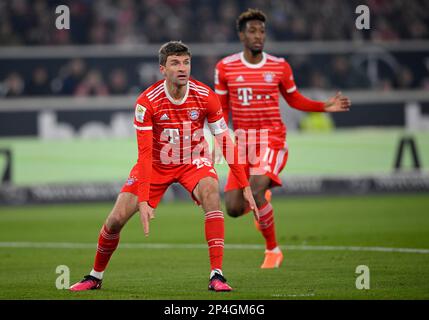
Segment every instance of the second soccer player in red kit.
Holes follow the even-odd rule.
[[[288,158],[288,147],[286,143],[286,127],[282,121],[279,106],[279,96],[282,95],[290,106],[303,111],[320,112],[335,112],[348,111],[351,104],[349,99],[339,93],[325,102],[314,101],[303,96],[298,92],[290,65],[282,58],[272,56],[263,51],[265,39],[265,25],[266,17],[264,13],[257,9],[249,9],[240,15],[237,21],[237,27],[240,39],[245,49],[241,52],[227,57],[218,62],[215,72],[215,90],[218,95],[223,107],[225,119],[228,123],[228,115],[231,110],[233,128],[238,136],[245,135],[245,148],[240,150],[240,155],[246,156],[247,168],[246,169],[259,211],[259,221],[257,225],[266,242],[265,258],[260,268],[278,268],[284,259],[276,240],[273,208],[267,196],[270,188],[282,185],[279,175],[285,166]],[[225,199],[227,212],[230,216],[237,217],[249,212],[248,208],[239,189],[238,180],[230,172],[225,189]]]
[[[163,45],[159,52],[160,70],[165,79],[157,82],[142,93],[137,100],[135,108],[134,125],[137,133],[138,151],[138,162],[131,171],[127,182],[122,188],[115,205],[100,232],[93,270],[81,281],[72,286],[69,290],[78,291],[100,289],[104,271],[119,242],[119,235],[122,228],[135,212],[139,211],[145,234],[149,235],[149,220],[154,217],[154,211],[168,187],[173,183],[178,182],[185,188],[205,212],[205,234],[208,245],[211,270],[209,278],[209,289],[216,291],[230,291],[231,287],[227,284],[222,271],[224,240],[224,218],[221,209],[217,175],[212,163],[207,143],[204,139],[203,128],[206,119],[211,131],[222,148],[244,197],[258,218],[258,212],[243,165],[238,164],[237,150],[228,134],[228,129],[223,117],[221,105],[215,93],[207,86],[200,82],[190,78],[191,62],[191,54],[187,46],[180,42],[172,41]]]

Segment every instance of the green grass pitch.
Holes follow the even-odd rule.
[[[275,198],[273,202],[276,217],[278,239],[285,251],[284,266],[275,270],[263,270],[259,269],[263,256],[263,248],[250,245],[262,245],[262,238],[255,229],[250,215],[236,219],[225,217],[226,231],[224,265],[225,276],[235,290],[230,293],[214,293],[207,290],[209,269],[208,255],[204,238],[203,215],[199,208],[189,202],[161,203],[151,224],[151,235],[145,239],[137,216],[132,218],[121,234],[121,242],[106,272],[102,290],[79,293],[56,289],[56,267],[63,264],[69,267],[71,284],[81,279],[91,268],[99,229],[111,207],[112,203],[15,207],[0,207],[0,299],[245,299],[429,299],[429,197],[425,195],[396,195],[394,196],[348,197]],[[370,290],[357,290],[355,284],[357,276],[355,272],[357,265],[367,265],[370,271]],[[420,253],[410,252],[369,251],[364,249],[374,247],[427,249]],[[50,248],[36,248],[31,246],[52,243]],[[70,247],[61,249],[57,246],[62,243],[69,243]],[[349,247],[365,247],[353,251]],[[166,244],[163,249],[155,244]],[[131,245],[149,245],[138,248]],[[15,248],[18,242],[24,247]]]

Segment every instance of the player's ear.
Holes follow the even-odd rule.
[[[160,68],[160,72],[164,77],[165,75],[166,70],[164,69],[166,69],[165,66],[161,65],[159,66]]]
[[[244,35],[244,31],[240,31],[239,33],[238,31],[239,38],[241,42],[244,42],[245,36]]]

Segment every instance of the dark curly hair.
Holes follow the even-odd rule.
[[[236,22],[237,31],[240,32],[244,31],[247,22],[253,20],[258,20],[265,23],[267,19],[267,18],[263,11],[256,9],[250,8],[245,11],[245,12],[241,13]]]

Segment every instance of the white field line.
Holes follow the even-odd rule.
[[[429,249],[409,248],[370,247],[358,246],[321,246],[299,245],[288,245],[286,246],[282,246],[285,250],[302,251],[351,251],[374,252],[385,252],[410,253],[429,254]],[[91,243],[79,243],[57,242],[0,242],[0,248],[31,248],[54,249],[95,249],[97,244]],[[125,249],[207,249],[207,244],[182,244],[160,243],[150,243],[146,244],[136,243],[120,243],[118,247]],[[224,249],[241,250],[264,250],[264,246],[255,244],[226,244]]]

